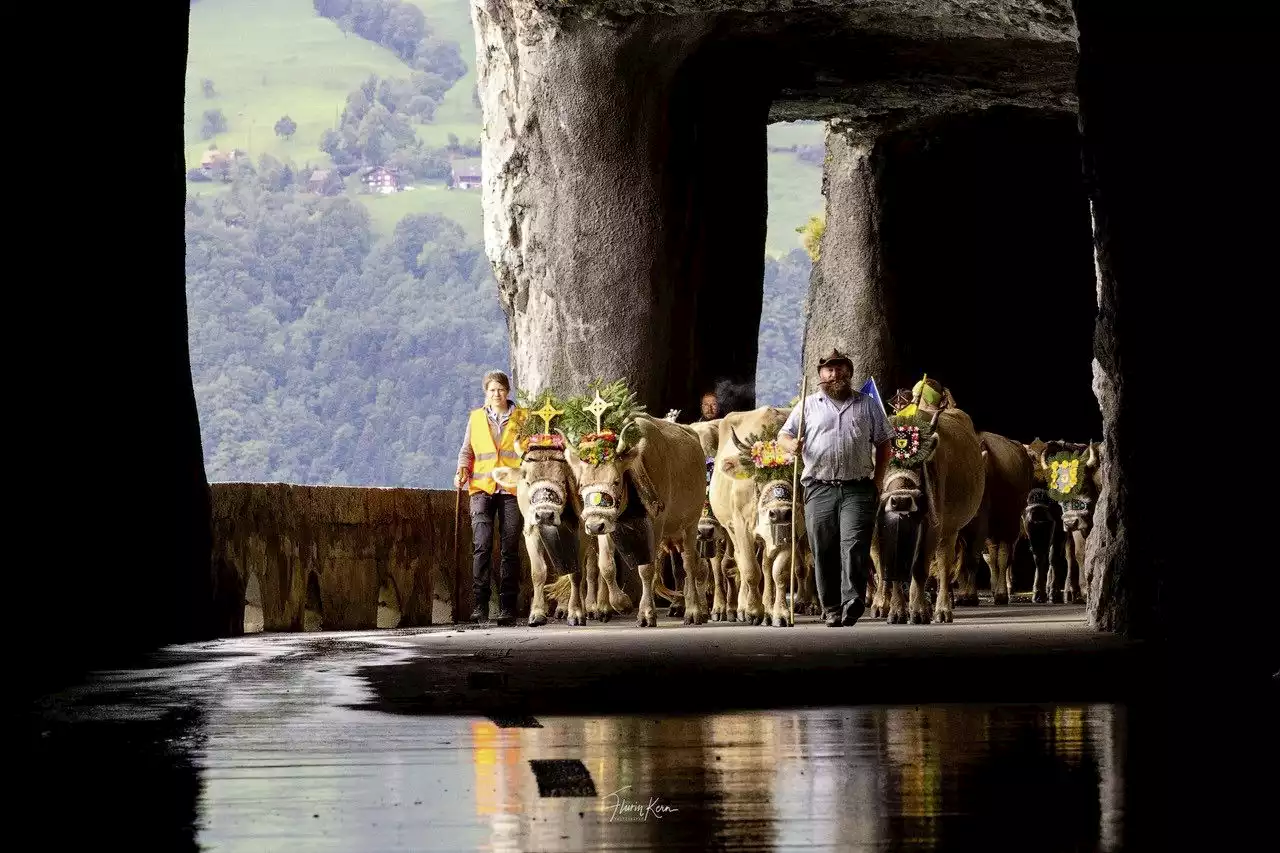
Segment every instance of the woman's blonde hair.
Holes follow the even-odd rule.
[[[502,371],[496,369],[485,374],[482,384],[482,391],[487,391],[488,385],[495,380],[508,392],[510,391],[510,382],[508,376]]]

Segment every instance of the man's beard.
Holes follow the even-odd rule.
[[[833,399],[838,400],[848,399],[852,394],[852,389],[851,382],[847,379],[833,379],[822,383],[823,390]]]

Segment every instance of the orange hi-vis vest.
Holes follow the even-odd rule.
[[[493,469],[500,466],[519,468],[521,461],[515,450],[515,442],[527,413],[526,409],[515,406],[500,437],[500,445],[495,447],[487,413],[483,407],[472,410],[470,416],[470,441],[474,459],[469,488],[469,494],[483,492],[491,495],[495,493],[497,485],[492,476]]]

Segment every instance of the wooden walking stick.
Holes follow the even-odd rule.
[[[796,592],[796,571],[797,543],[796,520],[797,522],[796,501],[798,489],[798,473],[801,462],[801,448],[797,448],[793,469],[793,481],[791,526],[790,607],[790,624],[794,627],[794,611]],[[802,374],[802,381],[800,398],[798,404],[801,409],[799,416],[797,431],[797,438],[803,441],[804,431],[804,407],[807,388],[807,374]]]
[[[464,487],[455,483],[455,506],[452,557],[453,563],[452,569],[454,581],[453,587],[454,607],[454,620],[456,624],[464,621],[464,615],[461,609],[463,585],[461,581],[461,574],[458,561],[458,545],[461,511],[461,499]]]

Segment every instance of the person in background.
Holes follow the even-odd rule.
[[[517,468],[522,464],[515,446],[521,426],[528,413],[526,409],[514,405],[509,398],[510,381],[502,370],[485,373],[482,384],[487,404],[471,411],[459,455],[455,485],[460,489],[468,484],[473,538],[473,577],[475,605],[470,617],[472,622],[482,622],[488,619],[491,584],[492,548],[495,519],[498,523],[500,539],[499,625],[514,625],[520,579],[519,543],[521,538],[522,518],[515,494],[501,487],[492,476],[493,469],[500,466]]]

